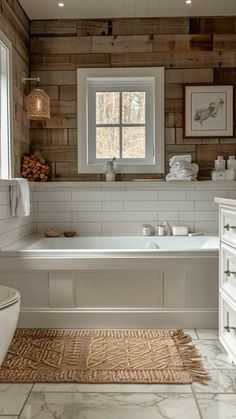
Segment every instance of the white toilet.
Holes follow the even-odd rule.
[[[19,315],[20,305],[20,293],[15,289],[3,286],[0,286],[0,367],[5,357],[12,340],[16,327]]]

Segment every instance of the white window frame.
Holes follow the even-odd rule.
[[[5,74],[6,78],[5,81],[1,76],[0,79],[1,90],[0,105],[3,96],[6,104],[3,108],[2,104],[0,109],[1,115],[1,123],[0,130],[1,128],[0,139],[0,179],[11,179],[13,175],[13,152],[12,129],[12,45],[8,38],[0,30],[0,41],[1,47],[5,49],[6,55],[5,53],[3,58],[1,49],[0,50],[0,72]]]
[[[148,92],[147,112],[146,113],[148,119],[147,124],[147,138],[146,159],[125,159],[122,161],[117,160],[118,165],[116,171],[119,173],[164,173],[164,67],[158,67],[156,68],[117,68],[77,69],[77,83],[78,113],[77,117],[78,125],[78,173],[104,173],[104,162],[110,159],[99,159],[99,163],[95,156],[95,135],[94,131],[95,125],[91,127],[91,118],[88,117],[90,114],[95,122],[95,91],[114,91],[119,90],[134,91],[138,91],[138,85],[140,91],[144,90]]]

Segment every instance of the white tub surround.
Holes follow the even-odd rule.
[[[17,285],[22,297],[22,308],[20,318],[20,327],[121,327],[185,327],[211,328],[217,326],[218,312],[218,241],[217,237],[194,237],[85,237],[50,239],[29,239],[1,251],[0,278],[5,278],[10,286]]]
[[[52,228],[77,231],[82,235],[95,236],[140,235],[142,231],[142,224],[151,224],[153,228],[167,219],[171,225],[186,225],[190,231],[201,231],[205,233],[214,234],[218,233],[218,207],[213,198],[219,196],[227,198],[236,198],[236,182],[209,181],[199,182],[157,182],[56,182],[40,184],[40,183],[30,185],[34,202],[34,219],[35,233],[41,233]]]
[[[220,339],[224,347],[229,355],[229,359],[235,363],[236,363],[236,200],[217,198],[214,200],[219,204],[220,234],[220,266],[219,268],[220,278],[219,282],[220,286],[220,314],[219,319]]]

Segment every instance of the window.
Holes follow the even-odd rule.
[[[130,68],[126,69],[78,69],[78,172],[103,173],[106,161],[116,157],[118,165],[118,172],[128,173],[149,172],[163,172],[164,164],[164,68]]]
[[[0,179],[7,179],[11,178],[12,174],[12,170],[11,163],[12,159],[11,134],[11,70],[11,44],[4,34],[0,31]]]

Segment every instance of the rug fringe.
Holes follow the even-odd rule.
[[[197,350],[194,345],[188,345],[192,340],[191,336],[185,333],[182,329],[177,329],[174,333],[173,337],[177,346],[184,365],[190,374],[192,378],[192,380],[198,382],[202,384],[206,384],[210,379],[208,374],[205,369],[203,365],[201,356]]]

